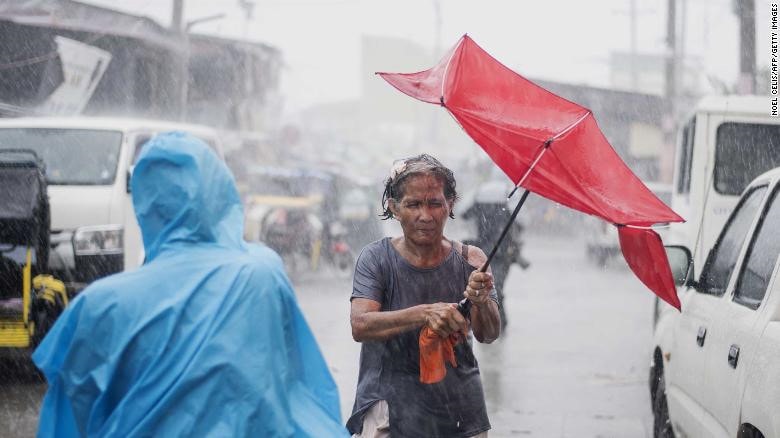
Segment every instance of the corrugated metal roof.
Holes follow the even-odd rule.
[[[126,13],[70,0],[22,0],[11,2],[0,2],[0,19],[24,25],[88,32],[103,35],[123,36],[140,40],[152,44],[172,49],[180,49],[183,41],[176,33],[160,25],[150,18]]]

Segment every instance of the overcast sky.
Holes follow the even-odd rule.
[[[185,0],[185,19],[190,20],[224,12],[224,18],[195,26],[193,32],[264,42],[280,48],[286,62],[282,87],[287,108],[294,109],[321,102],[356,97],[360,91],[359,46],[361,35],[366,34],[405,38],[432,49],[436,46],[436,0],[255,0],[254,18],[248,23],[237,0]],[[524,76],[599,86],[609,86],[608,54],[616,50],[630,50],[630,0],[575,1],[483,0],[439,0],[442,52],[452,45],[466,32],[479,44],[504,63]],[[685,54],[699,57],[704,75],[714,77],[728,84],[735,83],[738,69],[738,32],[736,16],[731,11],[732,0],[677,0],[685,6]],[[637,0],[637,46],[640,53],[663,54],[667,0]],[[150,17],[165,25],[170,24],[172,0],[87,0],[92,3]],[[769,57],[769,0],[756,0],[758,66],[767,66]],[[383,71],[412,71],[430,67],[415,65],[387,65]]]

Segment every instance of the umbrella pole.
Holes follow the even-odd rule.
[[[480,272],[486,272],[487,269],[502,242],[508,233],[526,199],[530,192],[527,188],[523,193],[508,222],[502,232],[496,243],[490,253],[484,265],[480,268]]]
[[[508,222],[490,253],[486,261],[480,269],[480,272],[486,272],[487,269],[502,242],[508,233],[530,192],[527,188],[523,193]],[[459,310],[465,318],[470,314],[471,302],[465,298],[459,302],[458,307]]]

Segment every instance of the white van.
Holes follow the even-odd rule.
[[[654,419],[654,437],[704,437],[725,438],[780,437],[780,325],[780,188],[780,167],[758,177],[749,185],[739,200],[697,275],[689,275],[692,259],[689,249],[681,246],[667,248],[669,259],[682,304],[681,312],[668,306],[660,315],[653,337],[653,350],[649,379]]]
[[[683,245],[692,250],[696,268],[701,267],[718,234],[748,183],[760,174],[780,165],[780,118],[770,117],[770,99],[765,96],[711,96],[703,99],[683,125],[678,138],[671,208],[686,219],[686,223],[672,224],[664,240],[665,244]]]
[[[68,118],[26,118],[0,119],[0,149],[29,149],[35,152],[45,163],[51,212],[51,252],[49,265],[54,274],[65,281],[73,292],[97,278],[139,266],[143,259],[143,245],[133,209],[129,187],[129,179],[131,171],[142,145],[157,133],[178,130],[189,132],[212,146],[219,155],[223,156],[216,131],[202,126],[136,119],[90,118],[86,117]]]

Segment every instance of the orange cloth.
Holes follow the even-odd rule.
[[[459,341],[457,334],[453,334],[446,338],[443,338],[436,334],[430,327],[427,326],[422,329],[419,339],[420,361],[420,382],[428,384],[440,382],[445,377],[447,372],[445,364],[445,359],[452,367],[457,367],[457,363],[455,357],[453,348]]]

